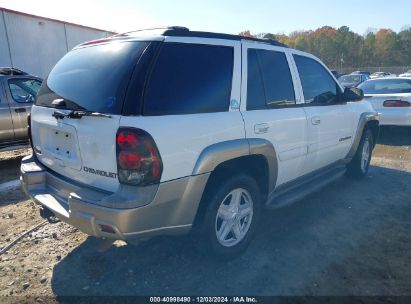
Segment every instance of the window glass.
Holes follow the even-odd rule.
[[[22,103],[29,103],[34,101],[37,94],[41,85],[40,81],[33,79],[10,79],[8,82],[9,87],[12,98],[17,102]]]
[[[359,88],[363,90],[364,94],[383,94],[406,93],[411,93],[411,80],[403,79],[397,79],[385,79],[373,80],[365,82],[358,86]]]
[[[321,105],[335,104],[338,100],[338,94],[339,92],[337,84],[331,76],[321,64],[310,58],[297,55],[293,55],[296,63],[300,78],[306,103],[313,103]]]
[[[40,89],[36,104],[49,107],[57,107],[51,103],[56,99],[64,99],[65,104],[64,108],[76,110],[87,110],[105,113],[120,114],[122,109],[124,96],[129,80],[138,60],[150,43],[151,42],[115,42],[111,43],[91,45],[86,47],[82,47],[73,50],[66,54],[54,67]]]
[[[291,75],[286,57],[284,53],[274,51],[250,49],[248,51],[247,103],[247,110],[254,110],[280,106],[295,105],[295,97],[293,84]]]
[[[179,43],[165,43],[160,51],[147,87],[144,100],[143,115],[164,115],[187,114],[219,112],[228,111],[231,92],[234,50],[232,47]]]

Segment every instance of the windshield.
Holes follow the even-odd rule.
[[[411,80],[403,79],[383,79],[379,80],[367,81],[358,87],[363,90],[364,94],[381,94],[404,93],[411,93]]]
[[[342,82],[350,83],[359,82],[361,80],[361,76],[359,75],[345,75],[347,76],[343,76],[339,79],[341,83]]]
[[[86,110],[105,113],[120,114],[125,93],[126,88],[132,72],[138,59],[149,44],[149,42],[117,42],[90,46],[73,50],[64,56],[54,67],[40,89],[39,93],[37,97],[36,105],[64,108],[76,110]],[[56,99],[61,102],[52,104]]]

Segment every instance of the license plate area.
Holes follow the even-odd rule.
[[[41,158],[46,164],[50,166],[69,167],[73,169],[80,170],[82,165],[81,163],[80,152],[78,147],[78,143],[76,129],[72,126],[62,124],[56,127],[52,126],[41,126],[40,130]]]

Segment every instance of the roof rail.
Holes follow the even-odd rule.
[[[117,34],[110,37],[115,37],[130,36],[130,34],[145,31],[164,30],[163,33],[163,34],[168,31],[182,31],[187,32],[190,30],[186,27],[178,26],[166,26],[162,27],[156,27],[144,29],[135,30],[123,33]]]
[[[196,31],[190,31],[187,27],[179,26],[168,26],[164,27],[157,27],[126,32],[115,35],[105,39],[126,39],[134,34],[138,35],[140,32],[158,31],[156,34],[158,35],[169,36],[194,37],[224,39],[231,40],[246,40],[275,45],[275,46],[288,47],[288,46],[274,39],[263,39],[251,37],[248,37],[237,35],[210,32]]]
[[[11,67],[0,67],[0,75],[27,75],[29,74],[19,69]]]

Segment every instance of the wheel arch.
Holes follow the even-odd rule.
[[[218,186],[221,180],[234,174],[246,174],[255,179],[261,191],[264,200],[267,196],[275,187],[278,173],[278,168],[276,152],[274,147],[268,140],[255,138],[249,139],[241,139],[222,142],[209,146],[202,151],[193,170],[193,175],[207,173],[211,173],[206,184],[196,215],[194,222],[195,227],[199,223],[205,211],[210,197]]]
[[[355,136],[350,150],[348,153],[346,159],[351,160],[355,155],[359,146],[363,132],[367,127],[371,129],[373,133],[374,139],[375,139],[379,138],[378,137],[379,131],[379,117],[377,113],[373,112],[365,112],[360,115],[360,116]],[[374,146],[376,142],[375,140],[374,140]]]

